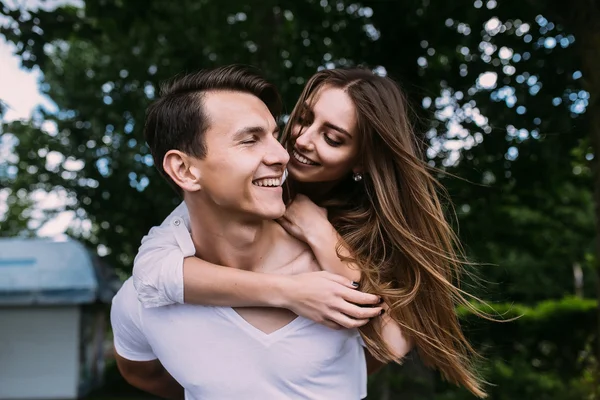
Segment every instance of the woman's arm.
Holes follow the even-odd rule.
[[[290,234],[307,243],[310,247],[323,270],[343,276],[354,282],[360,282],[361,272],[355,264],[341,260],[337,253],[338,244],[342,243],[342,239],[327,218],[327,211],[314,203],[306,196],[298,194],[292,203],[287,207],[285,215],[276,221]],[[341,257],[348,257],[350,253],[345,246],[340,246],[339,251]]]
[[[359,306],[377,304],[380,297],[358,291],[351,281],[341,276],[325,272],[315,272],[290,276],[265,274],[234,269],[209,263],[194,256],[195,250],[189,231],[189,219],[185,206],[181,205],[158,227],[154,227],[144,239],[134,262],[133,279],[141,303],[146,307],[152,307],[185,302],[196,304],[239,307],[250,306],[284,307],[300,315],[333,328],[362,326],[379,312],[380,308],[364,308]],[[301,257],[292,262],[301,264],[310,263],[310,259]]]
[[[351,254],[345,246],[340,236],[327,218],[327,212],[313,203],[309,198],[299,194],[294,201],[289,205],[285,215],[278,222],[291,234],[304,241],[309,245],[317,259],[318,263],[327,271],[343,276],[354,281],[360,281],[360,272],[355,264],[342,260],[337,254],[336,248],[339,246],[340,255],[345,256]],[[380,325],[383,339],[396,358],[401,359],[409,352],[412,346],[402,333],[400,326],[388,315],[382,312],[381,316],[374,321]]]
[[[342,242],[342,238],[328,220],[320,222],[322,225],[315,225],[314,231],[307,236],[307,242],[314,254],[318,262],[326,271],[343,276],[355,282],[359,282],[361,278],[361,273],[357,265],[350,262],[342,261],[338,255],[337,251],[339,247],[339,252],[341,257],[348,257],[351,255],[345,246],[338,245]]]
[[[414,345],[404,337],[400,325],[398,325],[390,318],[388,314],[384,314],[374,322],[380,324],[380,328],[384,342],[389,346],[398,361],[408,354]],[[377,372],[385,365],[368,352],[367,348],[365,346],[365,354],[367,365],[367,370],[368,376]]]
[[[327,270],[346,277],[350,279],[355,279],[359,280],[360,276],[357,266],[349,262],[343,261],[337,256],[336,248],[341,241],[341,237],[328,221],[321,221],[322,225],[316,224],[311,225],[315,228],[313,233],[307,235],[307,242],[313,251],[317,259],[318,263],[324,267],[327,266]],[[402,333],[400,326],[388,315],[384,313],[376,320],[381,324],[382,337],[397,359],[404,357],[410,350],[411,346]],[[342,243],[339,249],[341,255],[346,256],[350,254],[348,250]]]
[[[238,307],[260,306],[286,308],[299,315],[335,329],[344,328],[353,328],[361,326],[380,313],[382,307],[361,307],[360,305],[377,305],[380,301],[378,296],[357,291],[351,280],[325,271],[290,275],[266,274],[241,270],[215,265],[195,257],[189,257],[184,260],[184,298],[186,303]],[[303,265],[311,261],[312,256],[308,254],[309,258],[300,257],[291,263]]]

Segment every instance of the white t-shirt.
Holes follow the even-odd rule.
[[[157,307],[179,303],[184,304],[183,262],[184,258],[195,255],[195,248],[190,235],[190,219],[188,209],[183,201],[163,222],[160,226],[152,228],[148,234],[143,239],[134,261],[133,276],[133,282],[138,294],[138,298],[144,307]]]
[[[163,307],[145,308],[141,306],[130,278],[114,298],[111,312],[115,349],[120,356],[133,361],[148,361],[158,358],[171,375],[184,387],[186,400],[213,400],[230,399],[259,400],[300,399],[323,400],[352,400],[366,397],[367,370],[362,343],[357,330],[333,330],[299,316],[282,328],[270,334],[264,333],[246,321],[233,308],[176,304]]]

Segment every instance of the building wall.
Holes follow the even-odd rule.
[[[59,307],[31,307],[0,307],[0,399],[65,399],[76,398],[79,376],[79,331],[80,310],[77,306]]]

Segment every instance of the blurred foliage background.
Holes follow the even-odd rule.
[[[289,112],[308,77],[321,68],[366,65],[397,80],[409,95],[418,118],[417,124],[429,163],[453,175],[439,175],[454,202],[462,239],[472,259],[481,264],[475,271],[483,281],[466,289],[490,301],[504,317],[523,316],[513,323],[490,323],[463,312],[463,323],[472,341],[487,358],[480,370],[489,382],[490,399],[600,399],[597,335],[600,331],[598,308],[597,204],[600,197],[600,183],[596,169],[600,130],[600,3],[593,0],[566,2],[555,0],[417,0],[387,1],[303,0],[274,1],[202,0],[159,1],[90,0],[80,3],[40,2],[41,7],[26,7],[17,1],[2,1],[0,35],[14,45],[24,68],[39,68],[43,75],[39,88],[56,104],[56,110],[39,109],[29,121],[3,121],[0,139],[0,201],[7,203],[0,220],[1,236],[35,236],[40,228],[63,212],[73,216],[66,234],[86,243],[127,276],[142,236],[169,213],[179,201],[155,170],[142,134],[145,108],[158,92],[160,82],[182,72],[232,63],[255,64],[280,88]],[[444,384],[412,356],[403,367],[389,366],[370,380],[369,399],[469,399],[469,393]],[[53,207],[40,207],[40,198],[56,197]],[[0,116],[8,106],[0,101]]]

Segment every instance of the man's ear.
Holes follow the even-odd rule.
[[[200,170],[192,164],[193,158],[182,152],[177,150],[170,150],[165,155],[163,159],[163,168],[166,174],[185,192],[194,192],[201,189],[200,180]]]

